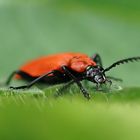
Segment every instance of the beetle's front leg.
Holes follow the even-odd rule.
[[[99,86],[100,86],[97,82],[96,87],[97,92],[99,90]]]
[[[110,79],[106,79],[105,84],[107,81],[110,85],[109,86],[110,89],[112,85],[112,81]]]
[[[66,66],[63,66],[62,68],[69,77],[77,84],[84,96],[85,97],[89,100],[90,99],[90,95],[87,91],[83,86],[81,82],[72,74]]]

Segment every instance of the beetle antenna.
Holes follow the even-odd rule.
[[[140,56],[136,57],[134,57],[120,60],[114,63],[110,66],[105,69],[104,69],[103,73],[104,73],[117,66],[118,65],[127,63],[136,61],[140,60]]]

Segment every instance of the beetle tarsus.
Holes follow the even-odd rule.
[[[21,89],[25,89],[30,87],[26,86],[13,87],[12,86],[9,88],[14,90]]]
[[[90,97],[90,95],[84,88],[82,89],[81,90],[85,98],[87,98],[89,101]]]
[[[100,85],[98,82],[96,85],[96,90],[99,91]]]
[[[106,81],[110,84],[109,87],[113,86],[112,85],[112,81],[110,79],[106,79]]]
[[[85,95],[84,93],[84,97],[88,99],[89,101],[91,99],[90,94],[86,93]]]

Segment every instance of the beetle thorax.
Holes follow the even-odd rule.
[[[87,67],[90,65],[93,66],[97,65],[96,64],[96,63],[88,57],[84,56],[75,56],[77,57],[73,57],[70,62],[70,68],[75,71],[78,72],[85,72]]]

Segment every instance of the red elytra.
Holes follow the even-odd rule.
[[[85,54],[79,53],[62,53],[58,54],[50,55],[38,58],[33,60],[26,63],[22,66],[21,66],[19,70],[24,72],[28,74],[33,77],[39,77],[39,76],[52,71],[55,70],[57,70],[62,71],[61,67],[64,66],[66,66],[73,70],[77,72],[84,72],[87,67],[90,66],[96,66],[96,64],[90,57]],[[16,77],[17,78],[19,78],[18,74]]]

